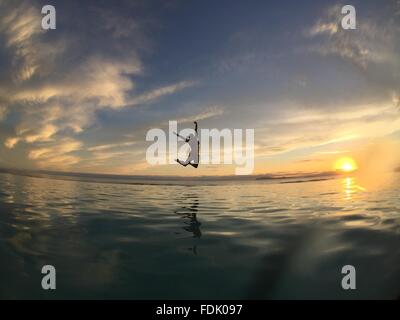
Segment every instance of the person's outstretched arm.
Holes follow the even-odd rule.
[[[186,141],[188,139],[184,137],[175,132],[172,132],[175,134],[179,137]]]

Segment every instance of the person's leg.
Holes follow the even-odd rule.
[[[176,159],[177,162],[183,166],[185,166],[185,167],[190,164],[192,166],[195,168],[199,167],[198,166],[198,163],[194,162],[196,161],[190,153],[188,157],[186,160],[187,161],[182,161],[178,159]]]
[[[197,158],[194,154],[190,153],[188,158],[187,161],[189,164],[195,168],[197,168],[198,167],[198,163]]]
[[[190,163],[189,161],[189,157],[186,161],[182,161],[178,159],[175,160],[180,164],[185,167]]]

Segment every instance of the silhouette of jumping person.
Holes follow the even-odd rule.
[[[199,164],[199,145],[200,143],[198,137],[198,126],[197,121],[194,121],[195,127],[195,135],[191,134],[187,137],[186,138],[182,136],[175,132],[174,132],[178,137],[182,138],[185,142],[189,144],[190,150],[188,157],[185,162],[178,159],[175,160],[180,164],[185,167],[189,164],[195,168],[197,168]]]

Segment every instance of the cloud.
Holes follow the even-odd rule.
[[[305,35],[311,38],[319,37],[319,44],[313,45],[310,49],[323,55],[335,55],[351,62],[365,70],[372,63],[388,63],[399,67],[398,56],[396,45],[398,42],[400,31],[396,21],[390,9],[394,4],[391,2],[385,7],[382,3],[382,8],[388,8],[377,13],[372,17],[368,17],[358,18],[357,23],[356,30],[346,30],[341,27],[341,20],[344,16],[341,12],[341,5],[336,5],[329,8],[325,13],[322,18],[318,19],[311,27],[305,30]],[[388,15],[384,21],[380,20],[380,15],[384,16]]]
[[[134,97],[127,102],[126,103],[127,105],[134,106],[141,104],[144,104],[155,101],[159,99],[164,96],[173,94],[186,88],[194,86],[197,83],[193,81],[182,81],[171,85],[169,85],[152,90],[149,92]]]
[[[28,157],[33,160],[37,161],[36,163],[39,168],[63,169],[67,168],[72,165],[79,163],[81,159],[77,155],[70,154],[81,149],[82,147],[82,142],[71,139],[66,138],[64,140],[55,142],[49,145],[42,147],[31,149],[28,154]]]
[[[220,107],[222,106],[214,105],[216,106],[211,106],[207,108],[203,111],[199,113],[191,115],[191,116],[182,117],[175,120],[179,123],[183,123],[188,122],[199,121],[211,118],[217,117],[225,113],[224,108]]]
[[[400,41],[400,26],[396,14],[400,9],[400,3],[396,1],[388,1],[383,3],[373,13],[368,15],[364,12],[357,16],[356,30],[344,30],[341,26],[341,20],[344,16],[341,12],[341,5],[329,7],[317,21],[305,30],[304,34],[309,41],[307,51],[323,56],[339,57],[343,61],[351,64],[356,72],[353,76],[358,76],[358,82],[368,87],[365,93],[357,98],[372,101],[379,99],[390,102],[399,112],[400,80],[400,61],[399,57]]]
[[[328,147],[331,145],[340,145],[359,140],[388,135],[395,131],[400,126],[400,114],[388,103],[380,105],[361,106],[352,106],[352,110],[332,112],[328,114],[324,112],[316,110],[312,111],[299,111],[296,113],[290,113],[283,111],[274,119],[264,121],[262,127],[255,130],[257,141],[256,157],[274,156],[279,155],[297,150],[320,147]]]
[[[29,143],[37,142],[42,141],[47,141],[57,132],[57,128],[54,125],[48,124],[44,126],[44,127],[40,129],[38,133],[30,135],[28,135],[25,137],[25,141]]]
[[[56,155],[69,153],[78,150],[82,147],[82,143],[78,141],[70,139],[65,139],[65,140],[55,143],[48,147],[45,147],[31,150],[29,153],[29,158],[34,159],[40,159],[53,157]]]
[[[397,93],[393,91],[392,94],[392,101],[394,106],[399,109],[400,112],[400,94]]]
[[[75,103],[92,101],[98,107],[120,108],[126,105],[126,93],[134,88],[133,82],[128,76],[140,73],[141,68],[138,59],[133,55],[126,59],[126,61],[114,60],[95,55],[90,57],[65,74],[65,75],[60,81],[50,82],[45,81],[41,84],[19,89],[12,98],[15,101],[32,101],[45,103],[52,99],[67,99],[74,101]]]
[[[16,1],[10,2],[0,1],[0,39],[4,39],[0,44],[0,52],[5,59],[1,62],[5,66],[0,79],[0,121],[6,122],[13,132],[4,136],[4,145],[9,149],[15,149],[20,142],[28,155],[27,159],[33,161],[35,166],[46,167],[46,162],[53,168],[77,164],[83,157],[74,151],[83,150],[83,142],[78,140],[86,131],[97,124],[98,112],[105,109],[115,111],[134,106],[150,103],[194,85],[194,81],[179,81],[153,90],[137,92],[135,78],[143,73],[144,68],[140,57],[141,51],[147,44],[139,21],[133,18],[116,12],[110,13],[104,9],[92,10],[88,18],[87,24],[100,26],[102,33],[101,44],[86,31],[65,34],[57,29],[58,35],[56,40],[41,28],[40,6],[33,2],[25,1]],[[89,151],[97,151],[111,149],[118,146],[109,144],[93,147]],[[13,118],[7,118],[12,114]]]
[[[339,27],[337,23],[329,22],[331,23],[324,23],[320,21],[314,25],[308,32],[309,36],[314,36],[322,34],[326,34],[331,35],[336,34],[338,31]]]
[[[12,138],[7,138],[5,142],[5,146],[10,149],[14,148],[19,141],[19,138],[11,137]]]
[[[25,2],[15,1],[11,10],[10,3],[0,2],[0,33],[5,37],[5,46],[13,52],[12,66],[13,70],[12,79],[16,82],[26,81],[34,75],[39,67],[42,59],[42,51],[36,42],[38,36],[44,32],[40,26],[41,17],[39,11]]]
[[[37,167],[43,169],[65,170],[68,170],[71,166],[76,164],[80,162],[81,159],[79,157],[70,155],[64,155],[60,154],[62,155],[54,155],[56,156],[46,158],[45,161],[38,161],[36,164]]]
[[[5,117],[8,111],[7,107],[5,105],[1,105],[0,103],[0,121],[2,121]]]
[[[46,40],[46,31],[41,28],[41,15],[39,6],[34,6],[31,2],[20,0],[14,1],[0,2],[0,36],[3,46],[7,50],[11,57],[8,65],[2,70],[9,73],[10,83],[18,86],[30,80],[35,77],[39,77],[50,72],[58,57],[61,57],[65,49],[65,40],[62,38],[54,39],[50,42]]]
[[[100,145],[88,148],[88,151],[101,151],[106,150],[123,147],[130,146],[134,145],[136,143],[134,142],[125,142],[123,143],[117,143],[104,145]]]

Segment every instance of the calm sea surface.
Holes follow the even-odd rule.
[[[0,179],[0,298],[156,298],[162,299],[267,298],[400,298],[400,179],[379,190],[369,191],[359,187],[356,178],[352,177],[313,182],[293,183],[247,182],[191,186],[157,185],[135,185],[73,181],[28,177],[2,173]],[[57,288],[54,292],[41,289],[41,267],[48,264],[54,265],[57,271]],[[356,291],[346,291],[341,288],[341,267],[348,264],[356,268]]]

